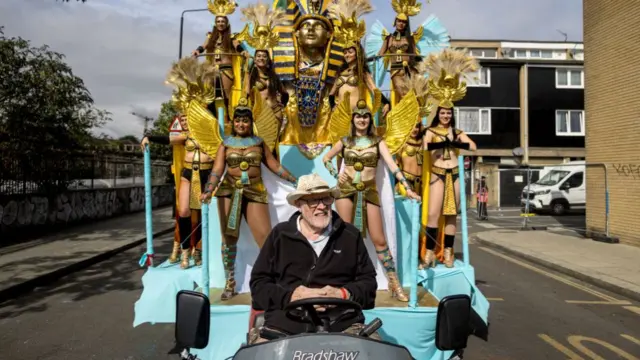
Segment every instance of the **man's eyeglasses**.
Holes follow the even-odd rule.
[[[322,202],[323,204],[328,206],[333,204],[335,198],[331,197],[323,197],[325,198],[315,199],[305,199],[301,200],[306,203],[311,207],[316,207]]]

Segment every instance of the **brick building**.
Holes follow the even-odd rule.
[[[640,56],[640,1],[619,1],[583,0],[583,15],[585,58],[586,159],[587,163],[604,163],[608,166],[609,210],[609,234],[624,243],[640,246],[640,222],[637,217],[640,212],[640,159],[638,146],[640,135],[640,92],[637,85],[640,81],[637,60]],[[594,164],[587,169],[587,230],[592,233],[604,233],[606,225],[606,208],[604,182],[604,169]]]

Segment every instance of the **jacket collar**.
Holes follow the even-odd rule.
[[[292,238],[307,239],[298,231],[297,222],[300,215],[301,217],[301,211],[296,211],[287,221],[287,225],[283,232],[287,236]],[[341,218],[336,211],[332,210],[331,215],[332,234],[340,230],[344,227],[344,222]],[[332,237],[330,234],[330,238]]]

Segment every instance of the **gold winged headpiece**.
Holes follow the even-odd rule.
[[[438,106],[445,108],[453,108],[454,102],[463,99],[466,94],[467,84],[462,78],[469,78],[474,72],[478,70],[479,66],[475,58],[471,56],[466,49],[457,49],[445,48],[441,52],[434,54],[430,54],[427,58],[423,60],[419,66],[429,77],[428,83],[429,93],[438,103]]]
[[[396,154],[405,143],[410,136],[412,130],[415,126],[420,111],[418,101],[415,93],[412,89],[402,99],[387,115],[387,121],[386,130],[383,137],[392,155]],[[350,135],[353,114],[371,114],[371,111],[363,100],[359,101],[355,109],[350,109],[350,93],[346,92],[343,99],[336,107],[333,113],[329,124],[332,143],[339,141],[341,137]]]
[[[420,13],[422,4],[417,2],[417,0],[392,0],[392,6],[393,10],[397,13],[396,19],[408,21],[409,17],[418,15]],[[431,0],[427,0],[428,4]]]
[[[262,50],[270,52],[278,43],[280,39],[279,34],[274,31],[274,27],[284,24],[286,20],[286,15],[284,10],[280,8],[271,9],[265,4],[259,2],[256,4],[249,5],[241,9],[243,16],[242,21],[253,22],[253,35],[249,35],[248,24],[244,27],[247,31],[243,30],[237,39],[240,41],[244,40],[252,47],[256,50]]]
[[[217,17],[225,17],[234,13],[237,5],[233,0],[208,0],[208,9],[211,13]]]
[[[374,10],[369,0],[335,0],[328,8],[329,15],[334,21],[335,26],[334,31],[334,39],[338,42],[346,49],[353,47],[359,48],[360,41],[366,32],[365,20],[358,20],[361,16]]]

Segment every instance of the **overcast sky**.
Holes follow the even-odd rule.
[[[179,37],[179,20],[183,9],[206,8],[206,0],[89,0],[85,4],[72,0],[68,3],[52,0],[0,0],[0,26],[5,26],[5,36],[20,36],[31,41],[34,46],[46,44],[56,51],[63,53],[76,74],[83,78],[93,96],[97,106],[113,113],[113,122],[96,132],[116,137],[131,134],[140,136],[144,123],[128,113],[135,111],[156,117],[161,103],[170,98],[171,89],[162,83],[172,61],[177,60]],[[421,14],[411,20],[414,28],[430,14],[436,14],[454,39],[564,40],[558,30],[568,34],[568,41],[582,41],[582,0],[432,0],[430,4],[423,5]],[[205,33],[210,30],[214,16],[207,12],[186,14],[185,22],[183,54],[187,54],[203,42]],[[365,17],[368,29],[375,18],[379,20],[390,30],[395,15],[390,6],[391,1],[372,0],[376,11]],[[241,31],[240,11],[230,17],[233,31]],[[239,0],[240,6],[250,2]]]

